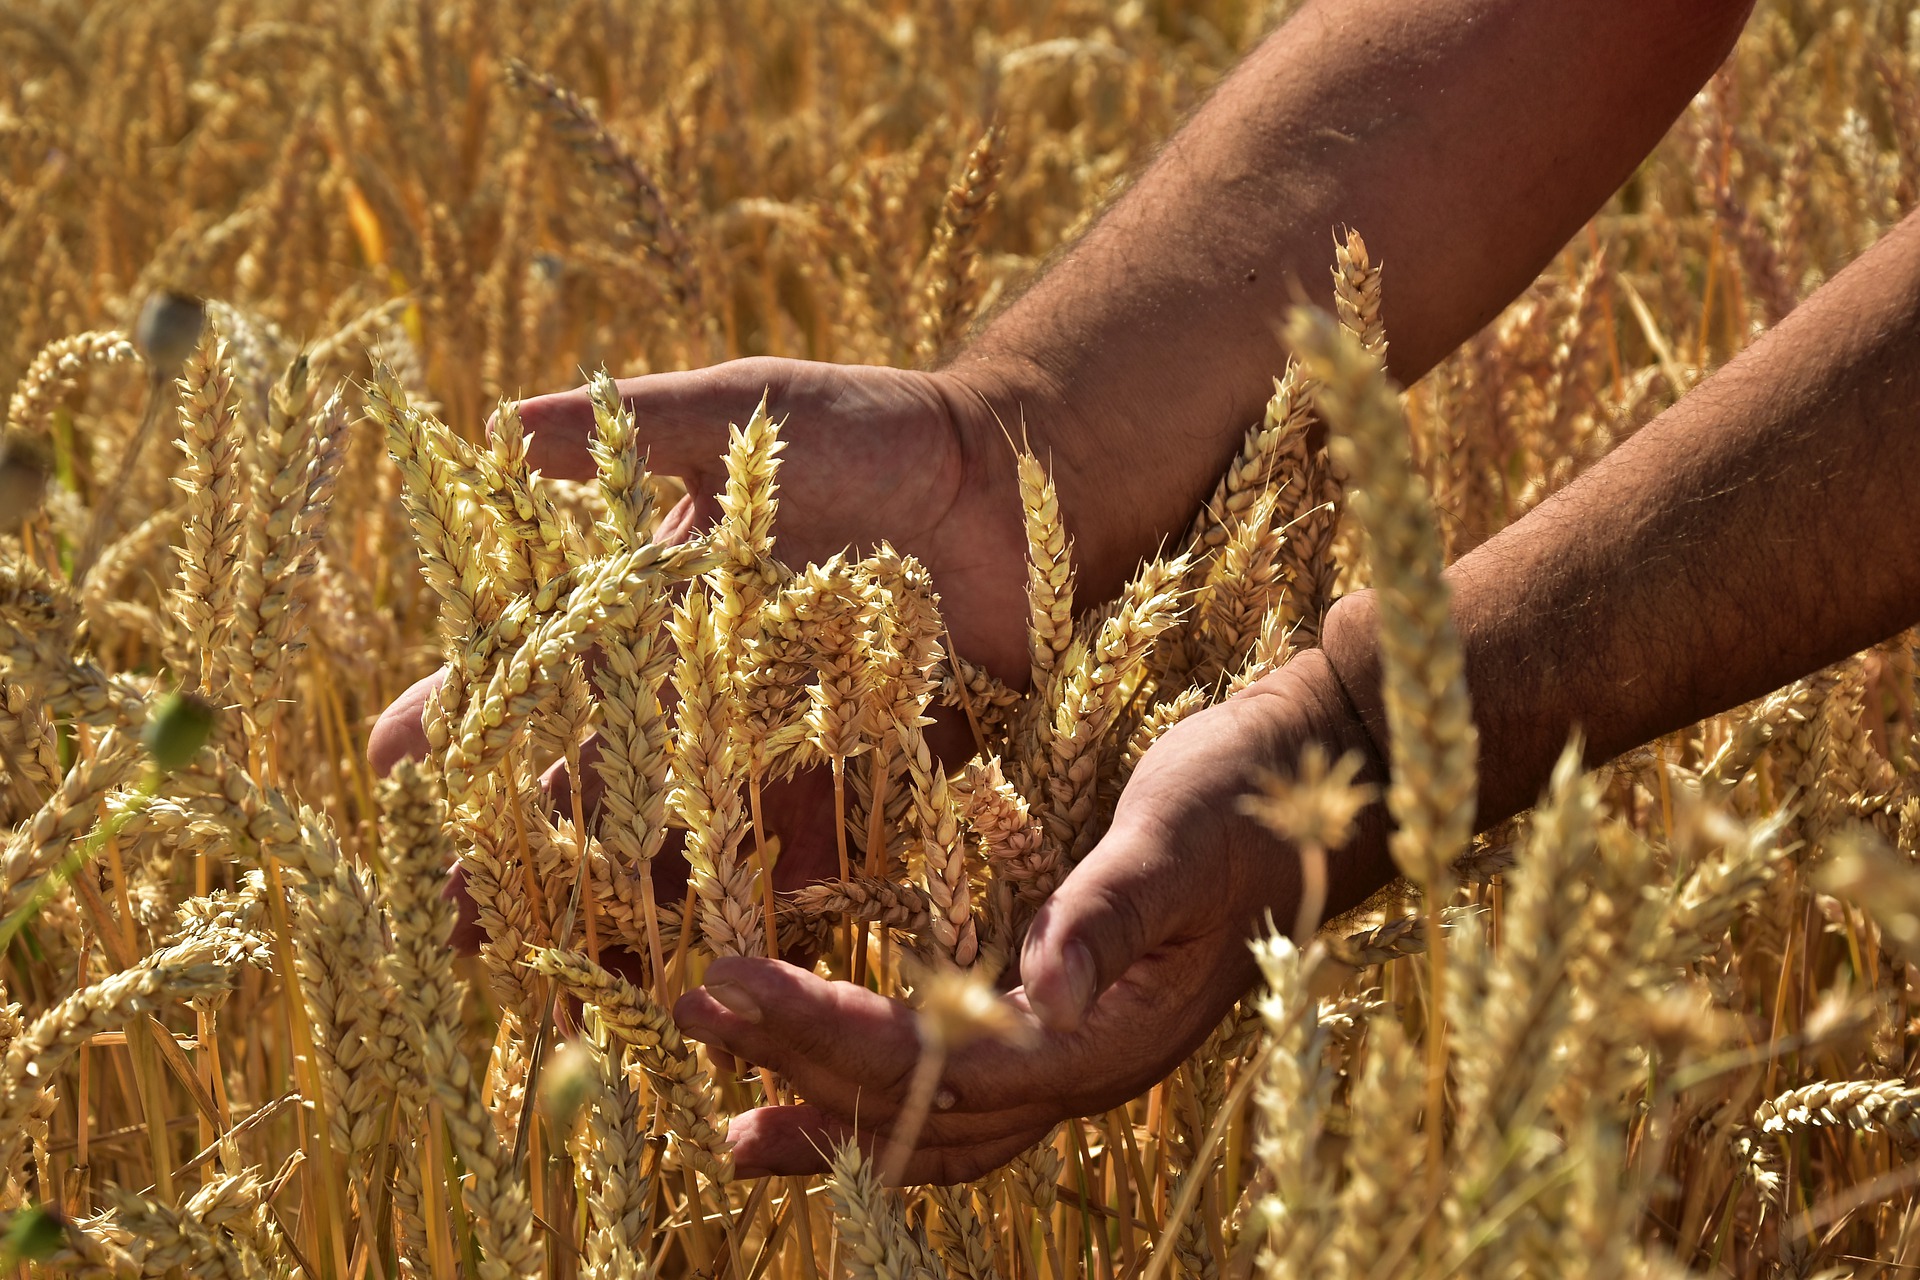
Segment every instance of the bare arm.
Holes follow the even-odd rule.
[[[1024,410],[1037,445],[1048,452],[1096,599],[1110,590],[1166,533],[1185,525],[1236,448],[1240,428],[1258,418],[1281,357],[1275,332],[1300,293],[1330,308],[1331,232],[1341,223],[1361,229],[1375,258],[1387,264],[1391,371],[1407,384],[1500,312],[1635,168],[1723,58],[1743,25],[1750,0],[1543,3],[1527,0],[1315,0],[1244,61],[1104,219],[1041,282],[991,325],[951,372]]]
[[[1449,570],[1482,744],[1482,823],[1532,802],[1573,725],[1583,725],[1596,759],[1760,694],[1920,618],[1920,213],[1914,215],[1719,374],[1559,494]],[[1384,739],[1371,594],[1346,597],[1329,614],[1323,651],[1308,652],[1245,692],[1182,721],[1149,749],[1120,798],[1109,830],[1043,907],[1023,945],[1017,1001],[1037,1015],[1045,1030],[1030,1046],[981,1045],[953,1055],[942,1078],[957,1105],[928,1121],[910,1178],[971,1179],[1037,1138],[1061,1115],[1101,1113],[1152,1085],[1194,1048],[1255,978],[1246,941],[1266,915],[1291,920],[1300,890],[1297,854],[1236,809],[1267,769],[1289,770],[1309,743],[1376,751]],[[848,1135],[851,1115],[891,1117],[917,1048],[911,1013],[877,995],[762,960],[721,959],[675,1011],[688,1033],[797,1080],[810,1106],[765,1108],[737,1119],[730,1133],[739,1165],[751,1173],[813,1170],[821,1143]],[[1381,808],[1374,806],[1336,867],[1332,907],[1352,904],[1392,875]]]
[[[1450,572],[1484,757],[1479,816],[1483,825],[1531,804],[1572,727],[1584,729],[1590,759],[1599,760],[1757,696],[1920,621],[1920,213],[1904,222],[1729,365],[1535,511],[1464,558]],[[1378,743],[1382,730],[1370,595],[1340,601],[1326,624],[1327,654]]]
[[[771,411],[788,419],[778,540],[795,563],[885,539],[930,567],[960,650],[1011,680],[1026,673],[1023,534],[1003,427],[1021,427],[1054,472],[1088,600],[1112,596],[1141,558],[1188,523],[1261,409],[1284,359],[1275,332],[1300,293],[1328,305],[1333,230],[1356,226],[1389,269],[1387,306],[1394,374],[1409,382],[1506,306],[1633,170],[1723,58],[1744,22],[1749,0],[1312,0],[1236,69],[1100,222],[948,367],[931,373],[761,358],[622,381],[657,469],[686,479],[695,506],[720,485],[726,423],[769,393]],[[584,389],[523,402],[536,464],[549,476],[590,477],[591,409]],[[418,747],[417,707],[397,707],[379,757]]]

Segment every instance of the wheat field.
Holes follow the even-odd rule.
[[[1445,618],[1439,569],[1535,506],[1740,350],[1920,202],[1920,12],[1880,0],[1763,0],[1734,54],[1646,163],[1518,302],[1404,395],[1382,379],[1394,278],[1355,231],[1327,244],[1339,316],[1297,319],[1271,404],[1190,530],[1108,602],[1074,597],[1070,534],[1041,459],[1015,452],[1027,539],[1035,680],[1015,690],[951,650],[926,568],[887,546],[789,565],[777,540],[782,423],[739,404],[715,527],[670,545],[660,526],[681,488],[646,471],[646,440],[607,379],[761,353],[926,368],[1074,239],[1215,81],[1292,6],[1251,0],[811,0],[807,3],[7,0],[0,4],[0,504],[0,1261],[23,1276],[868,1277],[1902,1276],[1920,1273],[1920,867],[1915,638],[1908,634],[1584,775],[1568,756],[1537,808],[1466,842],[1472,787],[1464,687],[1445,687],[1450,629],[1408,624],[1387,660],[1431,786],[1390,796],[1408,848],[1451,849],[1298,947],[1280,932],[1255,943],[1264,981],[1176,1072],[1124,1107],[1076,1120],[972,1184],[888,1187],[888,1149],[839,1148],[824,1178],[735,1178],[727,1120],[792,1088],[683,1039],[668,1011],[714,956],[789,953],[917,1006],[930,1095],[941,1045],[1018,1032],[990,986],[1159,733],[1310,646],[1327,599],[1375,582]],[[760,790],[803,768],[833,775],[842,875],[776,894]],[[596,480],[539,477],[512,398],[594,382]],[[1337,848],[1363,795],[1324,758],[1248,803],[1302,848]],[[428,759],[376,778],[364,755],[375,716],[441,664],[453,672],[427,709]],[[596,811],[539,785],[555,761],[599,771]],[[925,730],[935,711],[963,713],[976,755],[939,760]],[[482,935],[477,955],[455,954],[454,860]],[[686,894],[660,899],[650,866],[683,847]]]

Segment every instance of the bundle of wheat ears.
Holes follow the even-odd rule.
[[[738,2],[0,4],[0,385],[14,385],[0,442],[0,1263],[34,1275],[916,1277],[1910,1275],[1920,1266],[1920,1098],[1911,1010],[1920,938],[1920,756],[1910,635],[1585,774],[1571,749],[1535,810],[1472,837],[1475,737],[1440,569],[1534,506],[1774,322],[1920,198],[1920,16],[1877,0],[1766,2],[1733,56],[1655,155],[1521,301],[1408,392],[1386,381],[1393,276],[1350,231],[1329,246],[1338,314],[1295,313],[1268,407],[1186,534],[1106,602],[1077,597],[1071,535],[1042,459],[1009,447],[1027,533],[1030,681],[1015,690],[953,651],[928,570],[885,545],[788,565],[776,537],[783,422],[738,405],[715,526],[673,543],[660,525],[682,489],[646,470],[647,440],[604,373],[593,379],[593,481],[540,477],[511,399],[600,367],[640,373],[759,353],[925,366],[1073,235],[1233,58],[1289,5]],[[778,1076],[710,1058],[667,1012],[719,955],[783,955],[914,1006],[925,1048],[1021,1030],[994,991],[1040,906],[1098,839],[1133,768],[1161,733],[1310,647],[1334,598],[1380,587],[1398,884],[1314,935],[1305,916],[1254,942],[1264,981],[1182,1066],[1131,1103],[1075,1121],[970,1185],[890,1186],[914,1108],[835,1151],[825,1178],[734,1178],[729,1118],[794,1093]],[[1310,860],[1338,847],[1367,796],[1346,761],[1307,756],[1248,806]],[[807,769],[831,778],[837,875],[778,893],[763,790]],[[364,761],[367,725],[409,681],[445,666],[424,713],[428,755],[377,779]],[[943,759],[927,741],[936,714],[965,721],[972,755]],[[477,957],[455,954],[455,865],[481,937]],[[691,871],[684,896],[658,894],[652,864],[679,847]],[[551,795],[553,764],[601,786]]]

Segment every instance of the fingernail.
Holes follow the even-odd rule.
[[[1094,995],[1095,971],[1092,957],[1085,945],[1077,940],[1071,940],[1062,949],[1062,964],[1070,1007],[1076,1022],[1086,1016]]]
[[[707,982],[705,989],[709,995],[735,1015],[751,1023],[758,1024],[763,1020],[762,1010],[750,994],[742,987],[730,982]]]

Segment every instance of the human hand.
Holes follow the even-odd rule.
[[[780,837],[782,851],[774,867],[773,879],[776,892],[788,892],[838,875],[838,849],[833,828],[838,812],[829,771],[808,767],[787,778],[769,778],[762,786],[762,813],[768,833]],[[446,677],[444,668],[413,684],[383,712],[370,740],[369,760],[382,775],[402,759],[422,759],[429,749],[422,721],[426,702]],[[682,853],[683,832],[673,830],[648,866],[657,902],[677,903],[685,891],[690,869]],[[460,869],[456,866],[448,888],[459,909],[452,941],[462,953],[473,953],[484,939],[477,908],[465,891]],[[971,733],[963,720],[943,715],[927,728],[928,748],[940,759],[956,759],[971,749]],[[596,766],[600,753],[597,733],[581,744],[581,814],[593,815],[598,808],[603,785]],[[556,761],[540,779],[545,802],[556,817],[571,817],[573,781],[564,761]]]
[[[955,648],[1009,682],[1023,684],[1027,670],[1024,537],[1013,467],[999,418],[1018,424],[1024,411],[1016,394],[993,374],[975,366],[966,376],[769,358],[741,359],[710,368],[617,380],[617,389],[632,412],[652,470],[682,479],[689,494],[663,521],[660,539],[675,543],[713,522],[724,481],[728,422],[744,419],[764,393],[772,417],[785,420],[775,543],[780,558],[796,566],[883,540],[920,560],[932,577]],[[583,481],[596,475],[589,445],[596,431],[588,387],[519,402],[531,467],[550,477]],[[429,686],[412,687],[383,714],[370,736],[369,755],[378,771],[426,749],[417,720]]]
[[[718,513],[715,497],[724,484],[728,421],[742,420],[765,394],[772,417],[785,420],[775,551],[793,565],[822,560],[847,547],[888,541],[927,566],[957,650],[1016,683],[1027,671],[1023,533],[1010,453],[995,414],[997,400],[1017,422],[1020,410],[990,375],[976,368],[970,377],[755,357],[706,369],[619,380],[617,389],[633,412],[653,470],[683,479],[689,494],[665,519],[659,537],[674,543],[709,525]],[[766,787],[763,815],[783,842],[775,887],[790,890],[836,871],[831,784],[816,770]],[[589,392],[583,388],[520,402],[531,467],[556,478],[589,479],[596,473],[588,446],[596,430]],[[378,773],[428,752],[421,713],[443,672],[417,682],[384,711],[369,737],[368,758]],[[684,885],[687,866],[669,849],[651,867],[660,901],[676,901]],[[594,810],[599,784],[591,741],[583,754],[582,811]],[[558,764],[542,779],[558,813],[567,812],[571,782]],[[930,730],[932,748],[957,748],[965,732],[956,724]],[[477,945],[477,925],[464,905],[458,939]]]
[[[940,1094],[903,1176],[910,1183],[970,1181],[1038,1141],[1062,1118],[1111,1110],[1161,1080],[1199,1044],[1254,980],[1255,966],[1248,944],[1268,912],[1290,921],[1301,881],[1297,853],[1240,812],[1239,799],[1258,789],[1263,769],[1290,769],[1308,743],[1321,743],[1334,757],[1355,748],[1373,762],[1363,776],[1379,781],[1378,757],[1324,656],[1314,650],[1232,699],[1180,723],[1148,752],[1120,799],[1110,830],[1041,910],[1024,944],[1017,987],[1004,998],[1040,1027],[1029,1043],[980,1042],[954,1051],[943,1071]],[[785,1077],[804,1101],[738,1116],[729,1132],[737,1169],[746,1176],[819,1172],[832,1146],[851,1137],[873,1146],[897,1116],[919,1052],[914,1013],[906,1004],[777,961],[729,957],[708,967],[705,986],[681,999],[674,1013],[686,1035]],[[1345,909],[1390,875],[1383,811],[1377,804],[1362,817],[1353,839],[1333,860],[1329,910]]]
[[[963,375],[767,358],[739,359],[716,367],[617,380],[616,387],[635,417],[651,470],[683,479],[690,495],[667,516],[661,534],[670,540],[711,524],[718,514],[715,498],[724,485],[728,422],[744,419],[765,393],[771,417],[784,422],[774,551],[795,567],[884,541],[917,558],[929,571],[957,650],[1007,680],[1019,681],[1027,670],[1024,538],[1011,453],[996,413],[1017,428],[1021,406],[993,375],[977,368]],[[520,402],[532,466],[556,478],[589,479],[595,473],[587,446],[596,428],[587,387]]]

